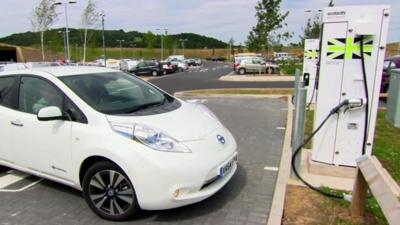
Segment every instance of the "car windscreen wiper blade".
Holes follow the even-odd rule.
[[[129,110],[125,113],[132,113],[148,108],[156,106],[163,105],[165,103],[166,99],[165,97],[162,101],[152,102],[144,104]]]

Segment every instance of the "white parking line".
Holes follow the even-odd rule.
[[[286,130],[286,128],[284,127],[276,127],[277,130]]]
[[[18,189],[3,189],[6,187],[13,184],[23,180],[24,179],[30,176],[30,175],[18,171],[12,170],[11,170],[7,172],[7,175],[0,177],[0,193],[5,192],[21,192],[41,182],[44,179],[39,179],[24,186]]]
[[[14,171],[0,178],[0,189],[1,189],[19,181],[23,179],[29,175],[23,174],[21,172],[21,174]]]
[[[278,171],[278,167],[264,167],[264,170],[271,171]]]

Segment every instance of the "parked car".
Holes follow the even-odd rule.
[[[258,72],[263,73],[267,73],[269,67],[267,67],[266,63],[261,58],[257,57],[248,57],[238,60],[240,61],[236,64],[235,65],[235,72],[240,73],[238,74],[243,75],[247,73],[254,73]]]
[[[122,59],[120,62],[120,68],[122,71],[129,72],[133,71],[133,70],[139,62],[139,60],[127,59]]]
[[[147,75],[158,76],[164,74],[168,73],[166,72],[168,71],[164,70],[162,64],[156,61],[144,61],[137,64],[131,72],[137,75]]]
[[[279,74],[280,72],[280,68],[276,61],[271,60],[267,60],[261,57],[257,56],[235,56],[233,60],[234,60],[233,66],[233,70],[240,74],[244,74],[248,72],[250,73],[253,72],[260,72],[270,74]],[[247,60],[246,61],[242,63],[243,60]],[[243,69],[240,71],[238,70]],[[250,68],[245,68],[248,67]]]
[[[172,65],[176,65],[178,69],[178,71],[182,72],[188,69],[189,66],[188,65],[184,60],[175,59],[171,59],[173,60],[169,61]]]
[[[114,59],[107,59],[106,62],[106,67],[112,69],[120,70],[120,60]]]
[[[201,66],[203,63],[201,59],[199,58],[195,58],[194,60],[196,65],[199,66]]]
[[[188,64],[188,66],[197,66],[195,60],[191,58],[190,59],[186,59],[184,62]]]
[[[185,60],[185,56],[183,55],[170,55],[170,57],[169,55],[165,61],[170,62],[176,60],[181,61]]]
[[[160,65],[161,63],[163,69],[167,74],[174,73],[177,71],[178,71],[178,66],[176,65],[174,65],[170,62],[160,62]]]
[[[396,56],[395,56],[385,59],[384,61],[382,78],[381,87],[381,91],[382,93],[386,93],[388,91],[390,80],[390,71],[393,69],[400,68],[400,55]]]
[[[190,58],[184,61],[189,65],[187,66],[201,66],[202,64],[202,63],[201,59],[197,58]]]
[[[105,60],[103,59],[99,59],[95,60],[92,62],[87,63],[88,66],[97,66],[104,67],[105,65]]]
[[[131,219],[140,209],[149,210],[157,210],[175,208],[204,200],[219,191],[233,176],[237,168],[237,146],[233,136],[206,106],[196,103],[190,103],[174,97],[142,80],[123,72],[101,67],[72,67],[66,66],[4,72],[0,72],[0,165],[52,180],[72,187],[82,191],[86,202],[95,213],[104,218],[117,221]]]

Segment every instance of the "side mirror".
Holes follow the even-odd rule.
[[[61,108],[59,108],[55,106],[48,106],[50,107],[45,107],[39,110],[37,117],[39,121],[46,121],[57,120],[61,120],[64,118],[62,113],[60,109]]]

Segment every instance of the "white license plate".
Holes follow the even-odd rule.
[[[237,161],[237,156],[234,157],[229,161],[227,163],[220,167],[219,172],[219,176],[222,177],[223,177],[230,172],[236,163]]]

